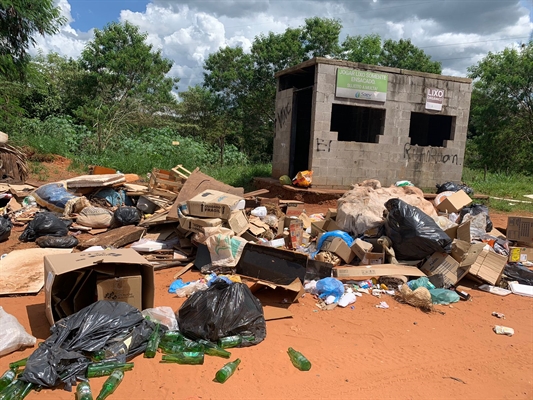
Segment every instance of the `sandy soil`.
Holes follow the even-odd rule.
[[[267,336],[264,342],[251,348],[232,349],[231,361],[237,357],[243,361],[235,375],[222,385],[212,381],[215,373],[227,360],[207,356],[203,366],[187,366],[159,363],[160,355],[153,359],[135,358],[134,371],[127,372],[124,381],[110,399],[267,399],[322,398],[403,399],[529,399],[533,398],[533,299],[513,295],[501,297],[477,290],[474,282],[464,281],[464,287],[472,296],[472,300],[448,306],[436,306],[437,312],[427,314],[387,297],[379,299],[368,295],[359,298],[353,307],[335,309],[331,311],[319,311],[312,296],[307,295],[289,307],[293,318],[267,322]],[[44,314],[44,294],[42,290],[37,296],[0,297],[0,305],[9,313],[15,315],[24,327],[41,341],[48,337],[49,325]],[[155,306],[171,306],[177,311],[184,301],[167,292],[177,268],[156,272]],[[309,372],[300,372],[292,366],[286,353],[289,346],[299,350],[311,360],[313,366]],[[0,244],[0,254],[34,246],[16,241],[23,228],[16,227],[9,241]],[[26,399],[72,399],[74,394],[61,390],[43,390],[39,393],[32,392]],[[8,363],[30,355],[33,349],[29,348],[0,358],[0,374],[7,369]],[[516,334],[512,337],[497,335],[491,330],[495,324],[513,327]],[[335,204],[325,203],[305,206],[308,213],[321,212]],[[492,214],[495,227],[506,227],[506,214]],[[90,379],[94,395],[98,393],[105,378]],[[198,279],[198,272],[184,274],[184,281]],[[375,307],[383,299],[390,305],[390,309],[379,309]],[[490,315],[493,311],[505,313],[505,321]]]

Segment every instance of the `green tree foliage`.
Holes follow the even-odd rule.
[[[364,36],[359,35],[357,36],[352,36],[348,35],[342,44],[342,58],[343,58],[349,61],[376,65],[380,65],[381,45],[381,37],[377,33]]]
[[[58,32],[60,27],[66,22],[66,19],[60,15],[60,9],[54,6],[54,0],[40,0],[36,1],[26,0],[0,0],[0,74],[11,79],[23,78],[25,67],[28,61],[27,52],[30,46],[35,44],[35,35],[51,35]]]
[[[81,65],[87,73],[79,91],[85,95],[83,104],[75,111],[79,118],[96,131],[98,139],[98,147],[101,151],[117,136],[134,126],[144,126],[156,123],[162,113],[169,113],[175,106],[175,100],[171,92],[178,80],[165,77],[172,65],[171,61],[163,58],[160,51],[153,51],[152,46],[145,43],[147,35],[139,32],[138,27],[127,22],[123,24],[111,23],[102,30],[95,30],[95,36],[82,52]]]
[[[475,167],[486,167],[490,170],[501,171],[515,171],[533,174],[533,98],[533,40],[520,49],[508,48],[499,53],[490,53],[477,64],[469,68],[469,76],[475,80],[472,94],[469,135],[472,140],[469,148],[468,159],[471,165]]]
[[[339,41],[339,37],[342,26],[339,20],[335,19],[322,18],[318,17],[305,19],[305,24],[302,30],[301,42],[307,58],[320,57],[324,57],[328,56],[333,57],[337,57],[340,50]]]
[[[424,51],[418,48],[411,43],[410,39],[405,40],[401,38],[398,42],[388,39],[383,44],[382,51],[380,57],[380,65],[411,70],[439,74],[441,74],[441,62],[431,61],[430,57],[424,53]]]

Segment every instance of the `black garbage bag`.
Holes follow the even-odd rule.
[[[437,190],[437,194],[447,191],[457,192],[459,190],[457,184],[456,184],[452,182],[446,182],[440,185],[438,183],[436,186]]]
[[[397,260],[420,260],[436,252],[449,252],[452,240],[436,223],[433,219],[416,207],[412,206],[397,198],[387,200],[385,204],[388,214],[384,225],[386,234],[391,239]]]
[[[148,339],[154,328],[154,324],[144,318],[138,309],[124,302],[103,301],[98,301],[67,317],[55,323],[50,329],[51,334],[28,358],[21,380],[46,387],[53,387],[65,382],[67,391],[78,377],[85,376],[86,370],[91,361],[83,352],[92,352],[100,350],[109,344],[131,336],[131,343],[125,359],[130,359],[146,350]]]
[[[245,341],[238,347],[244,347],[259,344],[266,336],[266,326],[261,303],[251,292],[245,284],[239,283],[229,284],[222,280],[217,280],[206,290],[197,292],[187,299],[178,312],[178,325],[182,333],[193,340],[204,339],[214,342],[223,337],[235,335],[253,335],[255,340],[249,342]]]
[[[133,225],[137,225],[141,220],[141,212],[135,207],[124,206],[122,207],[118,207],[114,214],[114,220],[116,225],[120,226]]]
[[[35,242],[39,247],[44,248],[72,248],[78,245],[78,240],[75,236],[67,235],[62,237],[47,236],[43,236],[36,239]]]
[[[0,220],[0,242],[4,241],[8,239],[11,233],[12,226],[13,226],[11,221],[9,217],[5,214]]]
[[[35,215],[33,220],[29,222],[22,234],[20,235],[19,240],[23,242],[31,242],[42,236],[51,236],[60,237],[68,235],[68,229],[69,223],[62,220],[52,213],[48,212],[40,212]]]
[[[475,216],[481,213],[486,213],[486,224],[485,231],[488,232],[492,231],[493,227],[493,224],[490,218],[489,214],[489,210],[487,206],[480,204],[471,204],[470,206],[466,206],[461,209],[459,220],[461,224],[465,215],[470,214],[473,216]]]
[[[518,263],[508,263],[504,268],[503,272],[505,276],[514,280],[518,281],[518,283],[528,285],[533,285],[533,271],[532,271]]]
[[[474,190],[470,187],[466,185],[462,184],[456,184],[452,182],[446,182],[440,185],[438,183],[436,186],[437,190],[437,194],[447,191],[458,192],[456,191],[462,190],[471,197],[474,193]]]

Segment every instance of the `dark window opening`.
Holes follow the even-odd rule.
[[[333,104],[330,125],[330,131],[338,132],[338,141],[350,141],[370,143],[376,143],[378,135],[382,134],[385,120],[385,110],[373,108],[345,105]]]
[[[301,69],[300,69],[290,74],[283,75],[279,77],[279,81],[278,90],[281,91],[292,88],[301,89],[309,87],[314,85],[315,71],[315,65]]]
[[[426,146],[439,147],[443,147],[445,140],[452,140],[452,133],[453,117],[449,116],[425,114],[423,113],[411,113],[409,133],[411,140],[411,145]]]

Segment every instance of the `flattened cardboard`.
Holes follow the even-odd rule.
[[[241,197],[215,190],[206,190],[187,200],[187,207],[189,215],[199,217],[221,218],[227,220],[230,218],[233,211],[242,210],[245,205],[245,200]]]
[[[533,248],[525,247],[510,247],[509,262],[520,262],[533,261]]]
[[[379,265],[353,266],[349,265],[333,267],[332,271],[335,278],[342,279],[365,280],[374,277],[404,275],[404,276],[417,277],[426,276],[421,270],[415,267],[412,267],[394,264],[383,264]]]
[[[507,262],[507,257],[498,254],[492,251],[487,250],[483,250],[477,258],[474,264],[470,267],[469,273],[478,278],[492,285],[497,285],[501,278],[505,266]]]
[[[288,285],[279,285],[268,281],[256,280],[250,277],[244,276],[245,279],[250,281],[249,285],[251,292],[259,298],[263,305],[286,304],[287,302],[292,303],[302,296],[305,291],[301,282],[297,277],[293,282]]]
[[[285,308],[272,306],[268,305],[263,305],[263,309],[264,317],[265,321],[268,321],[281,319],[288,318],[292,318],[292,314],[289,310]]]
[[[243,210],[239,210],[231,213],[231,215],[226,224],[231,229],[235,232],[235,235],[240,236],[248,229],[249,225],[248,220],[244,211]]]
[[[506,235],[508,240],[521,242],[529,246],[533,247],[533,217],[527,217],[510,216],[508,219]]]
[[[70,253],[66,254],[48,255],[44,257],[45,293],[45,315],[52,326],[61,316],[57,311],[58,304],[66,299],[75,283],[79,278],[80,273],[92,270],[100,272],[111,269],[115,275],[121,275],[121,270],[130,271],[132,265],[139,269],[142,277],[142,308],[152,308],[154,303],[154,270],[147,260],[132,249],[120,249],[116,250]],[[82,285],[72,300],[75,308],[86,302],[93,303],[96,299],[96,280],[94,283]],[[84,282],[89,278],[85,277]]]
[[[336,223],[336,222],[330,219],[325,219],[327,220],[312,222],[311,225],[311,236],[317,236],[323,233],[337,230],[341,230],[340,229]]]
[[[449,196],[444,198],[442,201],[437,207],[439,211],[451,213],[456,213],[460,211],[463,207],[467,206],[472,203],[472,199],[462,190],[460,190]]]
[[[328,251],[334,253],[340,257],[344,262],[349,263],[355,258],[355,254],[347,244],[344,240],[338,237],[330,237],[322,242],[322,246],[319,251]]]
[[[222,226],[223,220],[219,218],[206,218],[194,217],[182,215],[179,220],[180,226],[185,230],[197,233],[204,233],[204,228],[209,227],[213,227]]]

